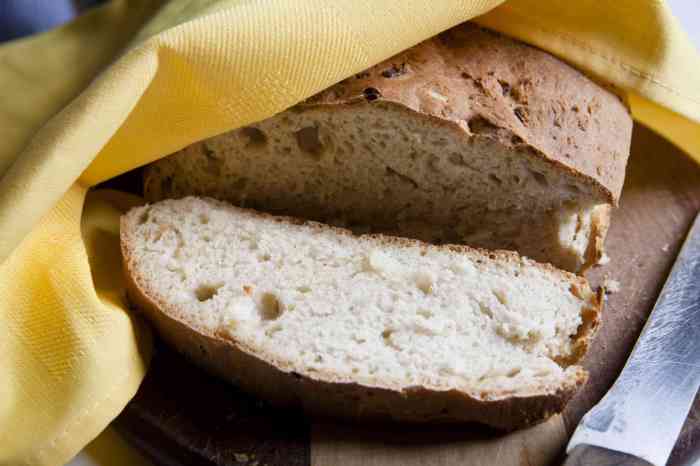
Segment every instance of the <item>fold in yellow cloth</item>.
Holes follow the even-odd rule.
[[[621,0],[617,2],[536,0],[454,0],[435,2],[416,0],[360,0],[349,2],[322,0],[174,0],[163,5],[152,19],[137,33],[140,26],[164,1],[118,0],[54,32],[0,47],[0,261],[0,465],[63,464],[109,423],[135,392],[145,372],[150,348],[149,333],[125,309],[121,287],[117,221],[120,212],[136,200],[117,193],[86,193],[90,186],[163,156],[194,141],[270,116],[347,76],[454,25],[479,15],[476,21],[552,52],[594,76],[610,81],[628,94],[634,115],[700,160],[700,60],[667,8],[658,0]],[[127,42],[130,47],[72,101],[68,103]]]

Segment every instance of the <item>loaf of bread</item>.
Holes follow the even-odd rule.
[[[216,200],[188,197],[135,208],[121,219],[121,244],[130,300],[149,318],[164,339],[201,366],[255,394],[282,405],[299,405],[310,412],[352,418],[447,422],[477,421],[505,430],[536,423],[558,412],[587,377],[579,364],[597,324],[601,300],[583,278],[505,251],[491,252],[453,245],[434,246],[415,240],[378,235],[355,236],[347,230],[243,209]]]
[[[633,122],[622,100],[561,61],[541,51],[469,24],[463,24],[350,78],[270,119],[194,144],[146,168],[144,190],[148,201],[191,195],[207,195],[240,205],[328,222],[353,229],[363,229],[438,242],[461,243],[489,248],[514,249],[525,255],[576,272],[601,258],[611,207],[616,204],[622,187]]]

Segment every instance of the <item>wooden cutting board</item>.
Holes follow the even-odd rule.
[[[621,290],[608,296],[602,324],[593,346],[584,363],[591,375],[590,381],[569,405],[563,414],[535,427],[505,435],[474,425],[456,427],[349,425],[305,418],[301,413],[274,409],[226,384],[208,376],[159,343],[149,372],[138,393],[115,423],[120,432],[158,465],[217,466],[230,465],[265,466],[385,466],[470,465],[537,466],[557,463],[570,434],[582,415],[607,391],[619,373],[650,311],[694,217],[700,207],[700,167],[673,146],[643,127],[635,126],[632,151],[620,208],[615,212],[607,243],[610,263],[593,271],[589,276],[594,284],[602,283],[606,275],[620,282]],[[669,464],[680,465],[700,448],[700,405],[699,401],[693,409]]]

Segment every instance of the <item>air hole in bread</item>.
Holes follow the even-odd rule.
[[[323,154],[324,147],[320,140],[318,127],[314,126],[311,126],[300,129],[295,134],[298,147],[304,153],[309,155],[318,160]]]
[[[485,118],[480,116],[478,116],[470,119],[467,123],[470,132],[475,135],[484,134],[492,134],[498,130],[498,127]]]
[[[493,317],[493,313],[492,309],[482,302],[479,302],[478,304],[480,312],[489,317]]]
[[[543,187],[548,188],[549,184],[544,174],[533,170],[530,170],[530,172],[537,184]]]
[[[397,179],[410,185],[415,189],[419,188],[418,187],[418,183],[411,178],[397,171],[391,167],[386,166],[385,170],[388,177],[389,176],[396,177]]]
[[[528,112],[526,108],[522,107],[517,107],[513,110],[515,115],[521,123],[525,126],[527,126],[528,120]]]
[[[271,260],[271,258],[270,254],[266,253],[259,255],[258,258],[260,262],[267,262]]]
[[[211,299],[216,295],[218,291],[224,284],[217,284],[213,285],[209,284],[204,284],[195,289],[195,295],[198,301],[203,302],[207,301]]]
[[[502,305],[507,306],[508,302],[507,296],[505,292],[502,290],[494,290],[493,293],[496,298]]]
[[[507,377],[512,378],[516,376],[521,372],[521,368],[513,368],[507,373]]]
[[[200,223],[203,224],[208,224],[210,219],[209,219],[208,215],[204,214],[201,214],[199,217]]]
[[[139,216],[138,221],[138,225],[142,225],[149,222],[150,218],[150,209],[145,209],[143,213]]]
[[[489,174],[489,179],[498,185],[501,185],[503,182],[499,177],[494,174]]]
[[[262,320],[276,320],[282,315],[283,309],[283,305],[275,294],[268,292],[262,294],[258,308]]]
[[[245,147],[254,148],[260,148],[264,147],[267,143],[267,135],[261,130],[257,128],[253,127],[245,127],[241,129],[241,133],[248,141]]]
[[[430,273],[426,272],[417,272],[413,277],[416,285],[425,295],[430,294],[433,290],[435,280],[435,276]]]
[[[311,290],[312,289],[308,286],[299,286],[298,288],[297,286],[297,291],[301,293],[309,293]]]

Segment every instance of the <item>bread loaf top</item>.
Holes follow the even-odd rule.
[[[435,119],[446,125],[453,125],[473,137],[488,138],[507,146],[520,146],[591,184],[602,200],[616,204],[622,188],[631,139],[632,120],[628,109],[619,97],[560,60],[542,51],[468,23],[464,23],[337,84],[305,101],[302,105],[348,105],[358,102],[380,100]]]

